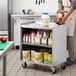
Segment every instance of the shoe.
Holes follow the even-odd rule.
[[[68,66],[75,64],[76,62],[75,60],[70,60],[72,59],[68,58],[66,63],[64,63]]]

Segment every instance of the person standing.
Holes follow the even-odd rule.
[[[67,46],[69,54],[69,58],[68,59],[69,63],[67,64],[73,64],[71,63],[75,62],[76,58],[76,0],[58,0],[58,9],[57,13],[61,10],[63,10],[65,12],[65,16],[63,18],[62,16],[62,21],[59,23],[62,24],[66,23],[67,27]]]

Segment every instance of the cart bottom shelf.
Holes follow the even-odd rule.
[[[57,70],[56,68],[52,63],[50,64],[38,62],[30,61],[22,61],[22,67],[25,68],[26,68],[28,64],[36,64],[44,66],[46,66],[50,67],[52,74],[56,74]],[[63,62],[63,64],[61,64],[61,68],[64,69],[66,68],[66,66]]]
[[[25,62],[29,64],[31,63],[32,64],[36,64],[46,66],[54,66],[51,61],[51,64],[46,63],[42,62],[36,62],[32,61],[28,60],[30,61],[21,61],[24,63]]]

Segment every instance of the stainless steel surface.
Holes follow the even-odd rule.
[[[1,49],[0,52],[0,59],[4,57],[8,52],[9,50],[10,52],[10,49],[14,47],[14,42],[13,41],[9,41],[7,46],[6,47],[3,51]]]
[[[12,26],[11,19],[11,15],[13,12],[13,0],[8,0],[8,30],[9,40],[12,41],[11,39],[12,33]]]
[[[43,3],[45,3],[45,0],[43,0]]]
[[[6,58],[7,60],[6,56],[6,54],[3,58],[3,76],[6,76]]]
[[[8,57],[6,57],[8,52],[9,52],[12,47],[13,49],[14,43],[11,41],[11,43],[10,41],[4,50],[0,50],[0,59],[3,58],[3,75],[0,75],[1,76],[7,76],[6,73],[6,69],[7,69],[6,65],[7,61],[6,62],[7,58]]]
[[[7,27],[8,23],[8,0],[0,0],[0,31],[7,30],[8,29],[8,25]]]
[[[35,42],[35,44],[31,43],[21,43],[24,45],[33,46],[37,46],[47,48],[52,48],[52,46],[44,45],[40,44],[36,44]]]
[[[10,41],[11,35],[11,16],[9,15],[11,15],[13,11],[12,4],[13,6],[12,2],[13,3],[12,1],[14,0],[0,0],[0,31],[8,31],[9,39]]]

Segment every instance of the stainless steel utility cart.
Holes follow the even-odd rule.
[[[22,66],[23,68],[27,68],[26,67],[28,63],[38,64],[46,66],[49,66],[51,68],[52,72],[52,73],[56,73],[56,68],[54,67],[60,64],[62,69],[63,69],[67,66],[63,63],[66,62],[68,56],[66,48],[67,44],[66,43],[66,39],[67,35],[66,37],[67,31],[67,29],[65,24],[63,25],[58,25],[54,23],[49,23],[51,24],[47,27],[45,27],[38,25],[35,24],[35,23],[32,23],[28,24],[21,24],[20,27],[20,50],[21,54]],[[51,64],[47,64],[42,62],[38,63],[34,62],[30,59],[29,61],[25,60],[27,61],[23,61],[22,54],[23,49],[27,46],[30,50],[31,47],[41,48],[42,50],[42,48],[49,49],[53,49],[51,50],[52,52],[52,63]],[[23,43],[23,37],[22,39],[24,32],[25,34],[26,30],[35,30],[35,31],[39,30],[43,30],[44,31],[45,30],[49,32],[52,32],[52,39],[53,37],[52,42],[52,46],[45,45],[39,44],[25,43]],[[31,50],[30,51],[31,53]]]

